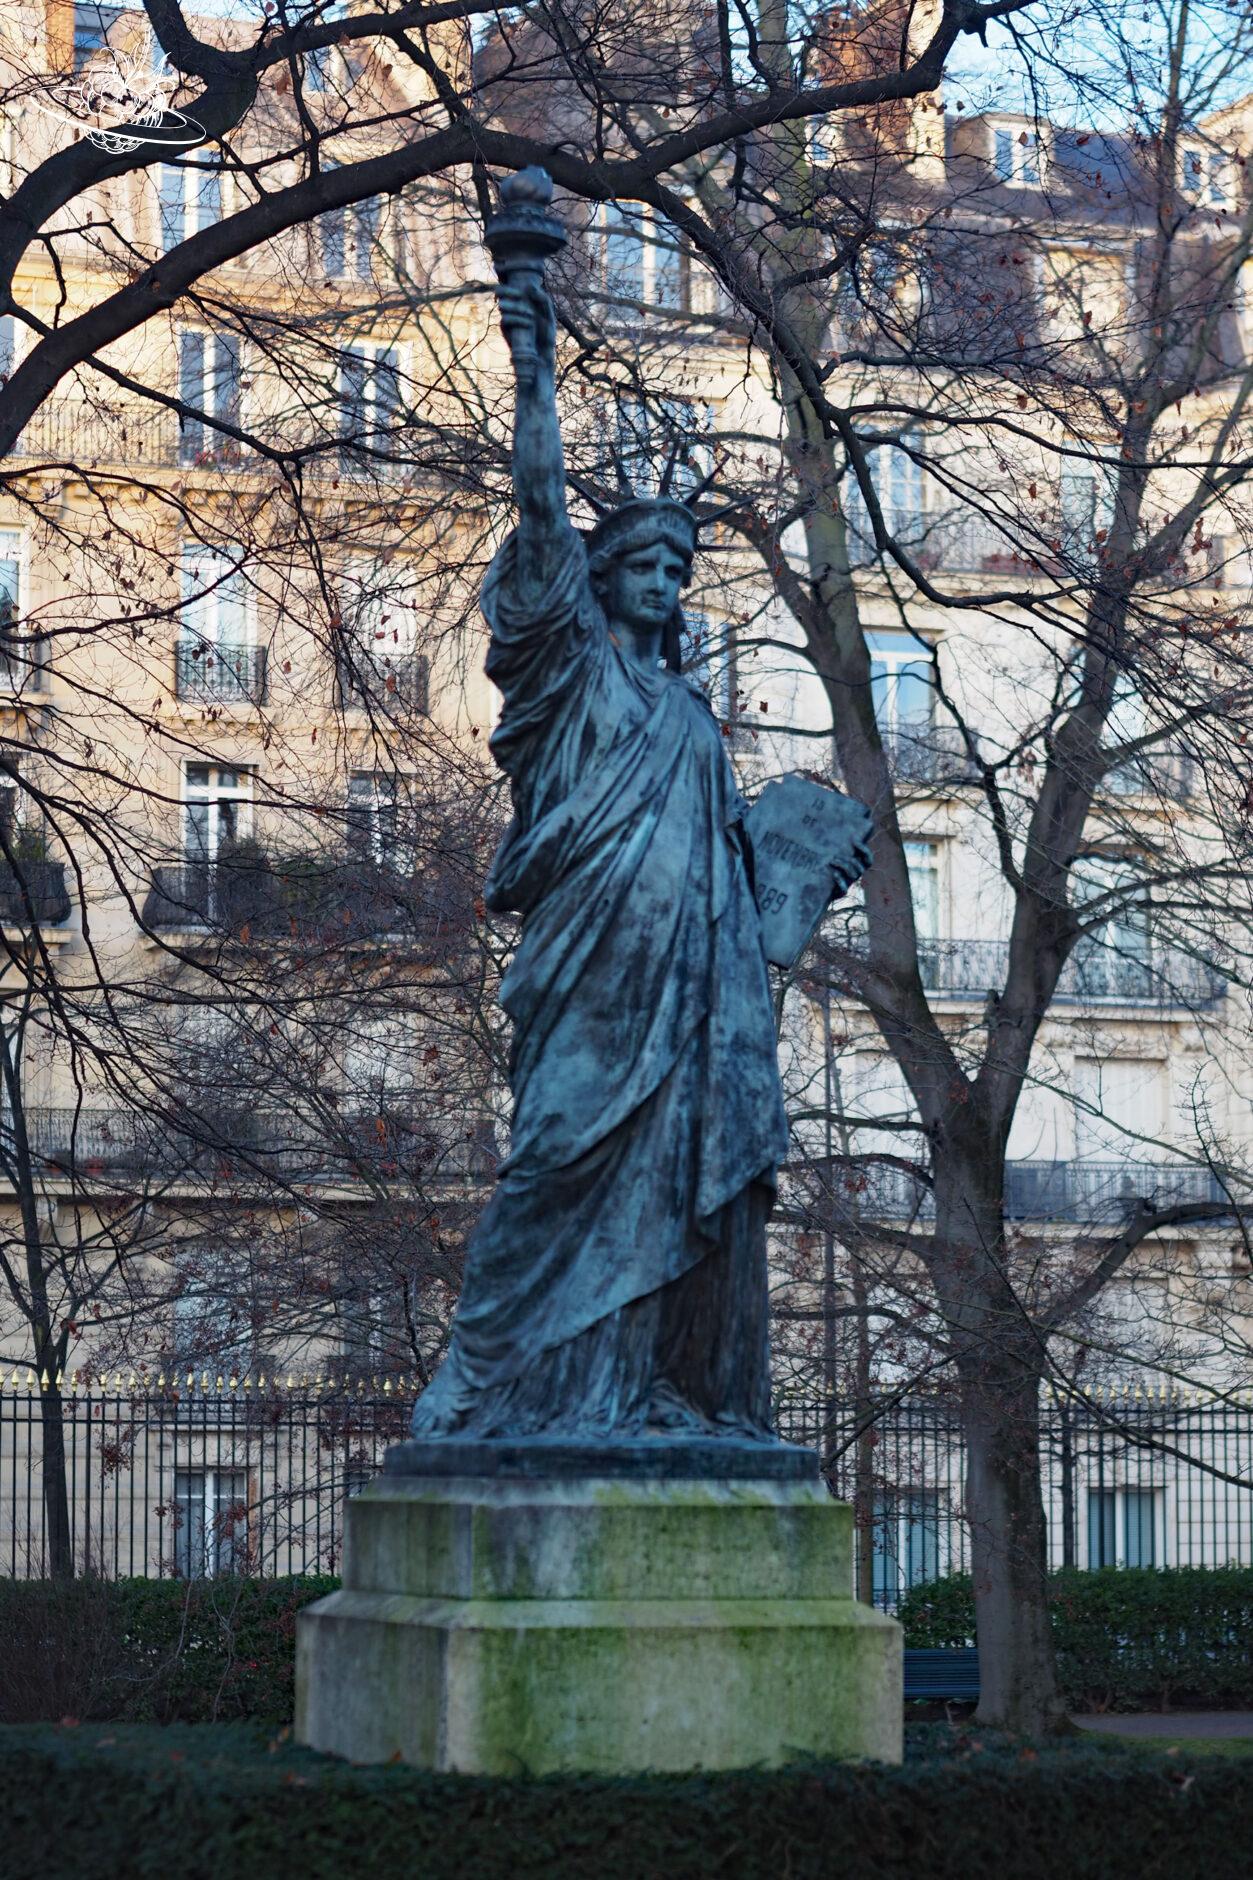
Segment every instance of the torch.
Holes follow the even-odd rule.
[[[563,226],[549,211],[554,188],[550,177],[544,169],[532,165],[505,179],[500,186],[500,209],[485,225],[484,240],[501,281],[525,283],[529,279],[542,286],[545,260],[561,251],[569,240]],[[512,355],[518,383],[528,387],[534,384],[539,356],[526,344],[513,346]]]

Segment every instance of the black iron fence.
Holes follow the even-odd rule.
[[[1127,1385],[1076,1398],[1051,1394],[1041,1408],[1041,1477],[1051,1567],[1253,1565],[1253,1391],[1230,1396]],[[891,1610],[910,1586],[969,1568],[971,1533],[965,1502],[965,1443],[957,1407],[943,1400],[917,1399],[872,1404],[868,1409],[838,1402],[825,1412],[812,1402],[781,1401],[777,1411],[781,1434],[819,1448],[832,1492],[855,1505],[861,1558],[867,1555],[874,1602]]]
[[[68,1380],[59,1393],[15,1372],[0,1389],[0,1573],[33,1577],[49,1571],[49,1527],[42,1458],[62,1446],[71,1555],[76,1565],[109,1575],[197,1576],[233,1570],[268,1575],[336,1570],[341,1560],[345,1502],[378,1471],[386,1447],[404,1436],[417,1385],[406,1377],[365,1382],[258,1374],[243,1377],[196,1370],[152,1379]],[[1130,1387],[1077,1399],[1048,1398],[1043,1408],[1041,1470],[1052,1566],[1253,1565],[1253,1392],[1230,1398]],[[965,1445],[955,1406],[937,1398],[823,1406],[789,1398],[777,1405],[780,1434],[819,1449],[832,1491],[855,1506],[862,1589],[889,1610],[909,1587],[970,1565],[970,1532],[964,1500]]]

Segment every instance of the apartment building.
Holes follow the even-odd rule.
[[[422,967],[466,913],[433,866],[400,875],[388,862],[430,794],[457,794],[462,753],[480,751],[493,706],[472,648],[430,623],[467,621],[494,522],[453,474],[475,398],[488,438],[506,385],[485,299],[455,292],[486,273],[469,220],[452,196],[341,211],[228,267],[203,295],[146,328],[140,350],[58,392],[17,443],[0,521],[0,569],[13,619],[4,720],[32,780],[109,741],[110,846],[70,845],[13,799],[12,977],[20,985],[33,912],[63,977],[172,982],[171,1013],[201,1031],[223,1001],[205,989],[227,957],[261,1002],[276,1003],[272,960],[242,968],[240,947],[302,936],[302,1014],[330,1009],[311,988],[340,934],[378,970],[379,995],[345,1051],[328,1041],[311,1082],[328,1095],[299,1126],[286,1099],[297,1062],[247,1061],[229,1024],[208,1044],[176,1046],[206,1085],[234,1072],[243,1090],[233,1113],[194,1114],[179,1180],[231,1145],[328,1185],[327,1126],[395,1159],[369,1093],[415,1086],[407,1035]],[[864,501],[850,492],[847,518],[880,722],[891,749],[908,843],[924,987],[944,1027],[973,1030],[1004,965],[1009,912],[959,717],[1027,798],[1065,620],[1061,603],[1042,652],[1021,608],[978,596],[1050,581],[1107,530],[1109,494],[1090,456],[1059,466],[1048,418],[1010,466],[979,459],[967,424],[950,450],[926,429],[870,450],[883,521],[920,567],[962,587],[960,613],[901,592],[880,566]],[[1243,1004],[1213,957],[1134,909],[1117,911],[1076,950],[1040,1039],[1040,1068],[1015,1124],[1006,1211],[1028,1233],[1065,1235],[1141,1191],[1207,1199],[1248,1137]],[[1114,332],[1135,303],[1141,202],[1129,149],[1010,115],[969,121],[924,103],[909,201],[862,247],[836,318],[845,351],[891,308],[905,332],[922,302],[905,209],[944,186],[984,245],[998,228],[1023,237],[978,336],[1006,329],[1027,353]],[[709,438],[778,438],[770,384],[706,268],[645,209],[608,204],[571,243],[575,283],[599,302],[621,356],[638,362],[571,444],[592,463],[607,434],[624,480],[645,484],[677,437],[680,482],[703,474]],[[753,557],[719,531],[715,577],[693,596],[693,650],[750,781],[778,763],[812,765],[828,705],[787,644],[796,630]],[[112,1057],[89,1039],[68,1051],[94,1075],[67,1074],[52,1024],[25,1068],[27,1117],[42,1192],[76,1218],[85,1177],[145,1156],[144,1129],[170,1136],[168,1103],[149,1124],[111,1106]],[[203,162],[193,152],[121,183],[86,232],[66,228],[56,250],[66,292],[84,304],[135,255],[151,259],[244,198],[248,164]],[[1131,825],[1181,839],[1204,822],[1203,763],[1178,740],[1113,774],[1087,868],[1095,894],[1117,888],[1117,848]],[[864,1015],[837,999],[839,1103],[855,1147],[874,1152],[909,1101]],[[117,48],[150,61],[139,19],[121,9],[28,7],[16,39],[81,72]],[[1177,586],[1198,604],[1240,608],[1248,571],[1235,515],[1184,545]],[[1209,216],[1236,210],[1241,184],[1213,134],[1185,146],[1179,189]],[[959,250],[941,243],[928,218],[930,318],[970,317]],[[305,103],[400,81],[332,54],[303,74]],[[872,1199],[889,1223],[926,1216],[925,1188],[899,1170],[878,1169]],[[11,122],[5,162],[20,169],[64,131],[30,106]],[[1180,1268],[1239,1265],[1226,1227],[1174,1235]],[[293,105],[276,80],[257,113],[258,157],[282,146]],[[45,254],[32,250],[21,291],[47,313],[62,287]],[[812,1089],[823,1015],[813,1009],[788,1074]],[[1118,705],[1123,736],[1134,743],[1160,702],[1128,690]],[[1245,316],[1234,302],[1215,347],[1243,357]],[[972,406],[997,395],[986,349],[972,361]],[[432,437],[456,416],[446,478],[432,475]],[[1047,495],[1029,526],[1015,496],[1037,476]],[[24,333],[0,322],[0,363],[21,361]],[[477,360],[448,393],[438,361]],[[467,850],[480,862],[490,843],[477,819]],[[394,967],[399,933],[408,934],[413,965]],[[1211,1152],[1197,1155],[1197,1115],[1205,1113]],[[817,162],[850,157],[816,140]],[[171,404],[127,390],[163,385]],[[345,1211],[364,1184],[342,1180]]]
[[[448,420],[439,349],[472,350],[485,307],[455,293],[478,264],[457,201],[413,191],[328,216],[217,271],[198,292],[58,385],[9,453],[0,500],[4,864],[6,1085],[0,1133],[0,1216],[10,1253],[41,1268],[58,1362],[242,1369],[261,1357],[411,1366],[431,1311],[446,1319],[462,1216],[494,1161],[494,1081],[467,1036],[485,976],[462,971],[496,811],[482,800],[489,689],[454,631],[469,611],[484,525],[430,468],[429,436]],[[291,172],[295,107],[280,71],[249,116],[251,144],[172,156],[62,211],[21,263],[14,315],[0,316],[0,374],[18,370],[38,330],[89,312],[124,276],[255,199],[270,165]],[[72,94],[31,82],[155,67],[145,19],[131,10],[49,2],[5,10],[0,56],[9,96],[1,158],[10,188],[72,135],[61,107]],[[362,99],[384,113],[422,108],[392,72],[330,52],[303,74],[303,107],[322,117],[324,164],[362,154]],[[4,1357],[28,1360],[32,1329],[16,1309],[4,1315]],[[436,1304],[404,1281],[414,1240],[425,1246]]]

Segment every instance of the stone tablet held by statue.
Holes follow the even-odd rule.
[[[755,888],[766,958],[776,965],[790,969],[799,958],[827,907],[850,887],[871,864],[868,843],[873,823],[866,805],[835,790],[796,775],[768,783],[744,821],[753,854]]]

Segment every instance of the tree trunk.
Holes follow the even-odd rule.
[[[41,1462],[41,1482],[46,1524],[46,1569],[53,1578],[72,1578],[75,1571],[70,1527],[63,1399],[55,1380],[50,1377],[47,1386],[40,1391],[42,1451]]]
[[[1058,1689],[1047,1602],[1046,1535],[1039,1466],[1039,1378],[1021,1364],[1010,1370],[1003,1360],[980,1364],[977,1359],[960,1367],[967,1450],[967,1511],[972,1543],[972,1572],[980,1677],[979,1723],[1030,1735],[1051,1734],[1068,1728]]]

